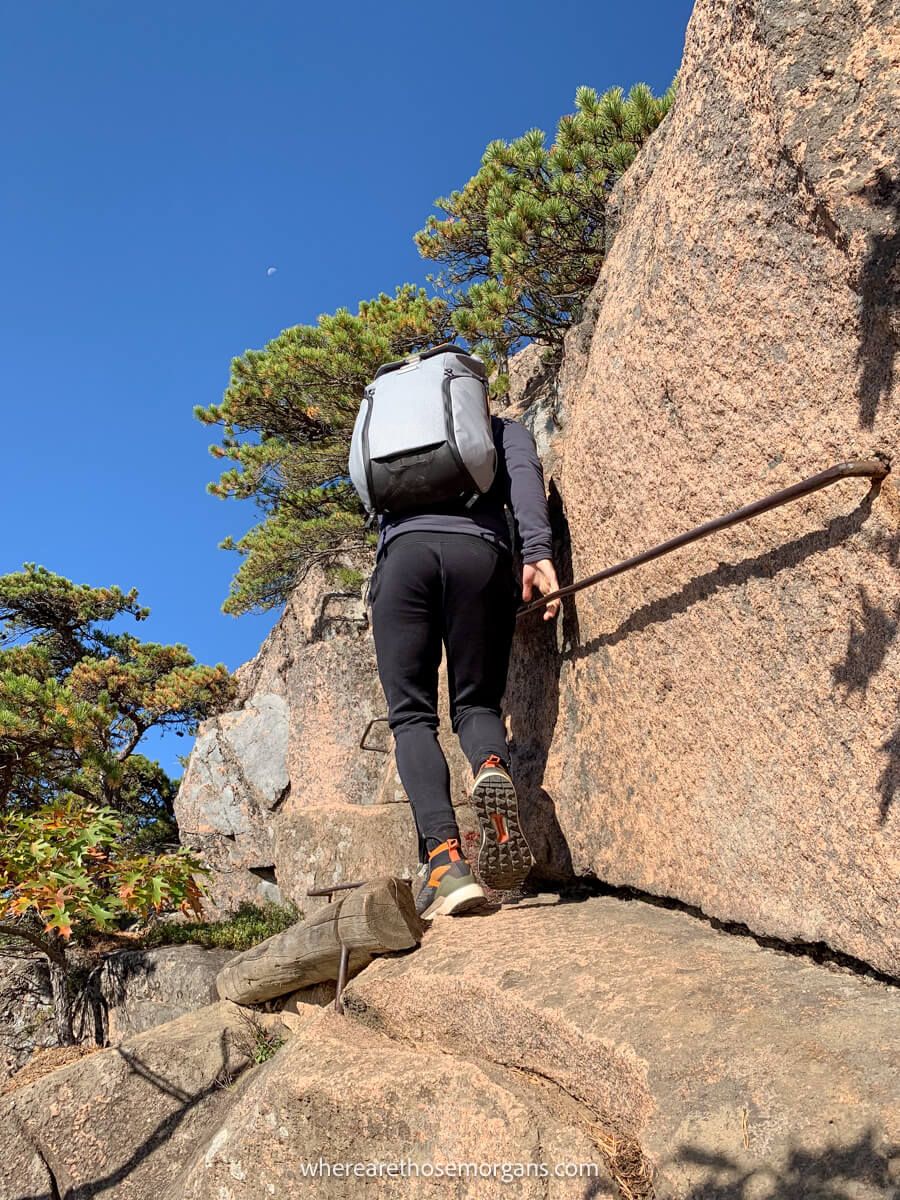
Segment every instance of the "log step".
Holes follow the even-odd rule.
[[[243,1004],[259,1003],[311,985],[338,979],[342,949],[349,951],[348,977],[358,972],[378,954],[412,948],[420,942],[424,928],[416,913],[411,888],[407,881],[394,877],[384,877],[366,883],[338,897],[309,917],[231,959],[216,977],[216,988],[221,999]]]

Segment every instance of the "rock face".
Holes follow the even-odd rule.
[[[215,1128],[233,1096],[228,1090],[253,1061],[252,1040],[248,1041],[245,1020],[237,1006],[225,1003],[209,1006],[53,1072],[0,1100],[0,1200],[20,1200],[24,1197],[82,1197],[109,1195],[120,1200],[158,1200],[211,1124]]]
[[[895,369],[900,337],[900,124],[900,7],[896,0],[795,5],[788,0],[698,1],[690,24],[675,107],[619,190],[615,236],[584,327],[571,333],[560,386],[567,412],[558,473],[575,579],[844,459],[894,453],[900,443],[900,380]],[[511,700],[513,736],[535,737],[530,700],[555,692],[541,786],[552,801],[576,871],[682,900],[711,914],[781,938],[821,941],[899,976],[900,786],[900,491],[891,477],[878,489],[850,480],[576,596],[562,622],[560,655]]]
[[[448,1194],[492,1199],[514,1194],[529,1199],[585,1196],[613,1200],[617,1193],[587,1128],[515,1076],[488,1063],[481,1066],[438,1051],[427,1053],[326,1011],[309,1009],[288,1045],[256,1073],[211,1140],[202,1148],[166,1200],[259,1200],[271,1196],[355,1198],[369,1188],[377,1197],[440,1197]],[[434,1165],[471,1164],[530,1164],[531,1179],[496,1179],[436,1174]],[[343,1165],[394,1164],[394,1176],[335,1175],[325,1179],[305,1174],[320,1163]],[[539,1177],[538,1168],[551,1172],[557,1162],[589,1163],[594,1173],[576,1181]]]
[[[283,1013],[260,1014],[226,1003],[208,1006],[46,1075],[0,1100],[0,1198],[114,1195],[122,1200],[268,1200],[269,1196],[357,1197],[369,1182],[374,1196],[569,1199],[628,1197],[638,1200],[781,1200],[822,1195],[837,1200],[893,1200],[900,1178],[900,1010],[895,987],[758,946],[753,939],[715,931],[699,919],[641,902],[596,897],[577,904],[546,896],[477,917],[436,919],[418,951],[370,963],[345,989],[346,1016],[302,1002]]]
[[[106,955],[99,966],[86,958],[76,962],[86,976],[85,987],[75,987],[73,1021],[76,1039],[86,1045],[115,1045],[126,1037],[167,1022],[217,999],[215,976],[237,952],[191,945],[174,945],[145,950],[125,950]],[[34,1052],[58,1045],[48,971],[42,956],[6,954],[0,956],[0,1083],[25,1065]]]
[[[41,958],[27,954],[0,954],[0,1082],[20,1068],[35,1050],[57,1044],[48,971]]]
[[[107,956],[100,971],[99,988],[106,1017],[108,1043],[115,1046],[125,1038],[173,1020],[217,1000],[215,980],[219,971],[236,955],[237,951],[191,945],[176,945],[138,951],[123,951]]]
[[[900,432],[898,253],[900,249],[900,5],[897,0],[796,4],[786,0],[699,0],[691,20],[675,106],[611,197],[607,263],[554,377],[531,346],[514,361],[509,412],[532,427],[544,458],[562,580],[575,579],[842,460],[894,452]],[[849,480],[571,598],[555,630],[534,615],[520,622],[505,703],[524,820],[538,860],[534,878],[557,883],[585,875],[678,900],[767,936],[828,945],[898,977],[900,718],[900,491],[892,476],[877,488]],[[314,575],[298,593],[258,657],[244,669],[242,708],[204,727],[178,802],[182,831],[216,866],[216,901],[228,908],[241,898],[282,895],[309,909],[306,888],[405,869],[416,860],[411,818],[390,757],[358,749],[360,731],[384,710],[362,595],[329,593],[323,577]],[[465,800],[469,771],[448,730],[445,742],[466,837],[478,841]],[[369,741],[390,746],[388,730],[379,724]]]
[[[858,1199],[891,1196],[900,1181],[900,1007],[896,988],[758,946],[752,938],[719,933],[695,917],[634,901],[600,897],[563,904],[549,898],[522,902],[484,918],[439,918],[416,954],[374,963],[348,985],[344,999],[352,1017],[425,1056],[440,1047],[485,1072],[493,1068],[575,1102],[580,1120],[606,1132],[606,1144],[620,1147],[607,1163],[633,1185],[640,1163],[654,1176],[657,1197],[774,1197],[828,1195]]]

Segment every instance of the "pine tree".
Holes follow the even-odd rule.
[[[332,566],[375,541],[364,525],[364,511],[346,475],[352,429],[364,389],[380,364],[458,337],[495,367],[494,392],[504,390],[508,354],[524,339],[536,340],[555,352],[594,283],[602,263],[606,204],[610,190],[671,106],[672,89],[659,99],[640,83],[626,95],[618,88],[599,96],[590,87],[577,90],[575,113],[560,119],[556,141],[548,150],[543,133],[534,129],[512,143],[491,142],[478,172],[461,190],[436,203],[445,216],[433,216],[415,238],[422,254],[445,268],[437,281],[445,296],[433,296],[408,284],[360,305],[356,315],[344,309],[285,331],[261,350],[250,350],[232,362],[230,381],[222,403],[194,409],[201,422],[221,427],[221,440],[210,453],[232,464],[208,490],[222,498],[253,499],[262,514],[260,522],[239,540],[227,538],[220,544],[243,558],[223,608],[234,615],[281,605],[315,562]]]
[[[221,442],[209,448],[214,456],[234,463],[208,490],[221,498],[253,498],[264,515],[262,521],[239,540],[225,539],[223,548],[235,550],[244,558],[223,609],[231,613],[268,609],[282,603],[314,562],[334,563],[344,552],[357,550],[373,541],[365,529],[363,509],[347,477],[350,438],[364,388],[381,364],[453,338],[445,301],[406,284],[392,296],[384,295],[360,304],[356,315],[345,309],[320,316],[316,324],[289,328],[260,351],[250,350],[233,361],[230,381],[222,403],[194,410],[202,422],[222,427]]]
[[[185,849],[170,852],[164,844],[178,838],[172,807],[176,785],[156,763],[136,752],[140,741],[151,727],[193,734],[198,721],[227,705],[234,697],[235,684],[226,667],[197,665],[185,647],[142,642],[129,632],[112,632],[110,623],[127,616],[142,622],[150,612],[138,604],[137,592],[77,585],[34,564],[26,564],[22,571],[0,577],[0,945],[23,940],[48,957],[58,1035],[62,1045],[74,1041],[67,946],[95,930],[115,928],[116,919],[180,905],[199,910],[201,863]]]
[[[132,833],[147,843],[175,836],[172,808],[175,785],[158,765],[135,751],[149,728],[193,734],[198,721],[227,704],[234,696],[234,681],[224,666],[199,666],[183,645],[167,646],[141,641],[129,632],[111,632],[108,623],[125,616],[142,622],[150,612],[138,604],[137,592],[78,585],[39,566],[27,563],[21,572],[0,576],[0,805],[26,812],[73,794],[87,803],[109,806],[127,817]]]
[[[527,338],[558,349],[567,328],[575,321],[603,263],[606,206],[610,190],[671,107],[675,87],[657,99],[645,84],[636,84],[626,97],[619,87],[600,95],[584,86],[576,93],[576,111],[559,120],[555,143],[547,148],[543,131],[534,128],[513,142],[491,141],[483,155],[481,168],[463,189],[435,202],[445,215],[430,217],[415,239],[422,255],[443,265],[437,281],[451,297],[453,324],[458,333],[492,359],[503,374],[510,351]]]

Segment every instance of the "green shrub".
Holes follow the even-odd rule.
[[[354,592],[360,590],[365,578],[363,573],[356,569],[339,565],[328,568],[327,575],[330,582],[337,588],[341,590]]]
[[[163,922],[152,926],[141,939],[140,944],[145,947],[186,943],[237,950],[245,950],[288,928],[302,918],[303,914],[295,906],[270,903],[259,905],[244,901],[230,917],[219,921]]]
[[[244,1025],[244,1037],[242,1041],[250,1057],[257,1066],[270,1060],[284,1043],[285,1039],[282,1035],[265,1027],[254,1013],[245,1011],[240,1014]]]

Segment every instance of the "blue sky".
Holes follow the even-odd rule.
[[[661,92],[678,69],[691,5],[687,0],[646,0],[639,6],[580,0],[461,3],[430,7],[408,2],[322,4],[185,0],[147,4],[72,2],[6,5],[0,50],[2,289],[4,476],[0,573],[32,560],[79,582],[136,586],[153,617],[137,629],[145,638],[187,644],[199,660],[236,666],[253,654],[278,614],[231,618],[219,610],[238,559],[216,547],[222,536],[241,533],[256,520],[250,504],[219,501],[204,491],[217,466],[206,451],[215,434],[192,418],[192,406],[220,399],[232,357],[288,328],[428,273],[411,240],[437,198],[471,177],[488,140],[513,138],[535,125],[551,132],[581,83],[602,89],[642,80]],[[170,769],[186,743],[170,737],[153,749]]]

